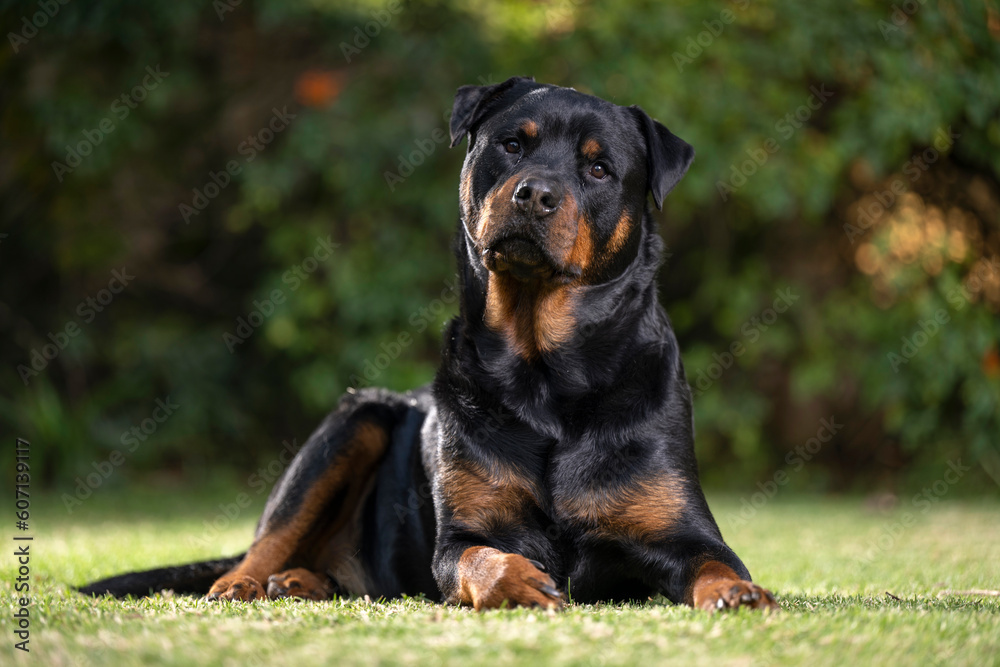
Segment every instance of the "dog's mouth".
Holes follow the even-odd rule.
[[[493,273],[508,273],[515,278],[522,281],[542,280],[541,281],[559,280],[565,277],[563,272],[558,269],[541,246],[537,242],[522,236],[513,236],[500,239],[486,247],[482,254],[484,264]]]

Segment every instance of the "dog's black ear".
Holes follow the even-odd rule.
[[[533,83],[534,79],[530,77],[513,77],[504,82],[493,85],[482,86],[468,85],[460,87],[456,94],[450,121],[451,148],[457,146],[465,136],[469,132],[495,108],[496,104],[506,93],[519,84],[524,83]]]
[[[629,107],[637,117],[647,145],[647,165],[649,188],[652,192],[656,208],[661,209],[665,198],[687,171],[694,157],[694,148],[670,132],[665,126],[649,117],[643,110],[636,106]]]

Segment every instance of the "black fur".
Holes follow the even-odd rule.
[[[746,580],[750,574],[724,542],[702,494],[694,452],[691,398],[670,321],[657,300],[655,277],[661,261],[662,244],[646,201],[650,191],[658,208],[691,163],[694,150],[636,107],[626,108],[567,89],[515,78],[494,86],[466,86],[458,90],[451,120],[452,144],[470,138],[463,176],[470,184],[454,244],[461,285],[460,312],[445,331],[441,365],[431,389],[403,395],[372,389],[349,395],[310,439],[272,493],[258,528],[258,537],[295,512],[306,489],[337,459],[339,448],[359,419],[377,423],[392,436],[361,515],[361,558],[373,597],[423,593],[434,599],[457,600],[457,560],[469,546],[489,546],[539,561],[563,591],[571,580],[574,600],[641,599],[658,592],[678,603],[684,599],[697,567],[708,558],[721,561]],[[487,323],[488,248],[479,247],[469,216],[508,179],[537,172],[564,185],[592,229],[593,245],[587,268],[555,275],[552,281],[574,281],[573,334],[552,349],[527,357]],[[613,498],[638,480],[669,473],[677,483],[675,503],[683,512],[653,539],[598,534],[562,510],[583,492]],[[486,471],[512,471],[539,491],[522,518],[484,530],[459,521],[443,499],[444,467],[466,462]],[[142,595],[162,587],[205,592],[208,579],[183,578],[182,569],[165,568],[91,584],[82,592]],[[530,237],[548,264],[558,264],[545,244],[546,220],[511,220],[500,223]],[[597,181],[591,171],[594,160],[579,153],[584,136],[598,140],[609,177]],[[289,566],[323,568],[304,548]],[[633,223],[626,238],[610,241],[623,215]],[[523,131],[525,121],[536,122],[542,131],[535,137]],[[516,156],[504,142],[513,137],[521,148]]]

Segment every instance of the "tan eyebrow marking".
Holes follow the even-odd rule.
[[[600,153],[602,149],[599,143],[593,139],[589,139],[582,144],[581,150],[584,156],[591,160],[596,159]]]

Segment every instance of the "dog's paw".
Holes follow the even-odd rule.
[[[476,610],[521,606],[560,609],[563,605],[563,598],[551,577],[542,571],[541,564],[516,554],[505,553],[489,548],[479,548],[471,556],[463,568],[462,581],[466,599],[470,600]]]
[[[267,596],[272,599],[289,597],[313,600],[327,600],[330,596],[328,585],[322,579],[312,572],[302,567],[271,575],[267,581]]]
[[[221,600],[240,601],[252,601],[256,599],[262,599],[266,597],[264,589],[255,578],[245,575],[226,575],[215,582],[205,598],[209,601]]]
[[[712,582],[699,591],[699,599],[695,601],[695,606],[705,610],[714,611],[744,607],[752,609],[776,610],[780,608],[771,592],[749,581],[729,579]]]

